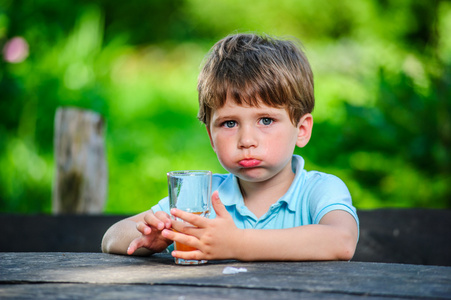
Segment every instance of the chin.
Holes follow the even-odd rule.
[[[235,173],[234,173],[239,179],[250,182],[261,182],[267,180],[272,177],[265,171],[260,168],[250,168],[248,169],[242,169]]]

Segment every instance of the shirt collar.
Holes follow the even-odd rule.
[[[218,190],[221,201],[225,206],[230,206],[234,205],[243,204],[244,206],[244,201],[239,187],[238,180],[236,176],[232,174],[228,174],[228,175],[224,181],[219,185]]]
[[[296,198],[300,196],[296,195],[299,191],[299,184],[303,182],[305,175],[304,169],[305,161],[301,156],[297,155],[293,155],[292,160],[292,169],[295,174],[295,177],[287,192],[279,199],[279,202],[283,202],[287,203],[289,211],[296,211],[296,202],[297,204]]]

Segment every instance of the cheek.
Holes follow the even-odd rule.
[[[217,142],[216,140],[214,150],[218,160],[223,167],[230,172],[231,171],[230,166],[231,162],[233,161],[231,153],[233,152],[228,144],[223,142]]]
[[[223,144],[224,144],[222,140],[217,137],[217,136],[213,134],[210,138],[211,145],[213,148],[214,152],[219,153],[221,153],[221,151],[223,148]]]
[[[211,135],[212,146],[213,144],[215,148],[223,148],[233,143],[233,133],[226,133],[219,131],[221,132],[216,132]]]
[[[284,144],[280,143],[273,143],[269,145],[266,148],[266,155],[267,159],[276,161],[280,159],[280,157],[282,157],[286,155],[289,151],[288,149],[291,147],[286,146],[288,145],[282,146]]]
[[[271,157],[279,157],[289,155],[290,157],[296,147],[297,137],[294,135],[279,134],[277,138],[269,139],[266,142],[266,148],[265,146],[266,151],[270,158]]]
[[[230,143],[227,143],[227,141],[221,140],[216,140],[215,142],[214,140],[215,147],[214,149],[217,154],[223,155],[227,154],[230,150]]]

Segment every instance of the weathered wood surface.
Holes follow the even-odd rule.
[[[41,284],[38,285],[34,284],[22,284],[19,289],[17,285],[0,285],[0,295],[1,299],[107,299],[158,299],[189,300],[232,299],[240,300],[247,299],[269,300],[294,299],[361,299],[361,296],[347,295],[341,295],[337,298],[337,294],[314,294],[305,292],[278,290],[230,288],[207,287],[167,285],[132,285],[116,284],[112,285],[102,284],[89,285],[85,284]],[[400,298],[390,298],[393,299],[402,299]],[[3,292],[3,298],[1,292]]]
[[[103,212],[106,199],[107,185],[107,170],[105,154],[104,130],[105,124],[104,119],[97,113],[90,111],[67,107],[58,109],[55,116],[54,148],[55,164],[55,174],[53,188],[52,210],[56,214],[79,213],[90,213],[94,214]]]
[[[143,258],[94,253],[0,253],[0,295],[1,299],[14,298],[26,298],[30,296],[34,298],[135,298],[139,297],[173,299],[238,299],[312,298],[351,299],[364,296],[375,298],[398,298],[451,299],[451,267],[354,262],[263,262],[249,263],[233,261],[213,262],[200,266],[179,266],[174,264],[172,257],[164,254]],[[227,266],[246,268],[248,272],[225,276],[222,271]]]

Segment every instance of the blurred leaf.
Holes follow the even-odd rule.
[[[55,109],[60,106],[77,106],[100,112],[107,120],[107,143],[109,174],[108,213],[136,213],[149,208],[167,194],[166,172],[178,169],[209,169],[215,172],[224,172],[211,148],[204,126],[197,121],[197,77],[203,57],[217,40],[233,32],[258,32],[297,38],[303,43],[315,75],[315,125],[309,146],[295,151],[305,157],[307,168],[336,174],[349,186],[357,208],[397,207],[451,207],[450,161],[451,125],[451,34],[451,3],[447,1],[384,0],[340,1],[253,0],[245,2],[233,0],[203,1],[196,0],[138,1],[115,2],[103,0],[87,1],[18,0],[0,2],[0,48],[13,37],[22,36],[29,45],[29,56],[25,61],[13,64],[0,59],[0,212],[50,213],[53,170],[53,124]]]

